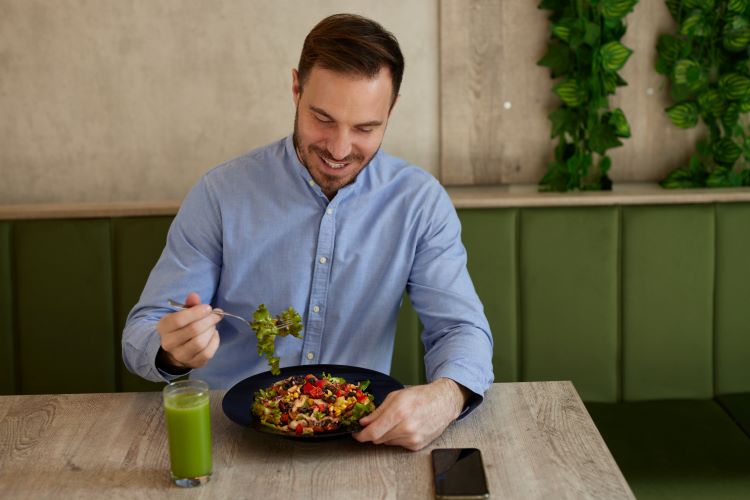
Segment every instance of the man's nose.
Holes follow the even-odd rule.
[[[334,160],[344,160],[351,152],[351,142],[349,134],[347,131],[337,130],[331,138],[330,136],[327,146],[328,151]]]

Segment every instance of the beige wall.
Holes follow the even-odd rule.
[[[547,49],[547,12],[537,9],[538,0],[316,0],[0,0],[0,203],[141,201],[180,199],[202,172],[225,160],[289,134],[293,118],[289,72],[296,65],[303,38],[317,21],[333,12],[350,11],[373,17],[398,36],[406,57],[405,79],[383,148],[431,171],[446,185],[536,183],[544,175],[555,144],[549,139],[548,113],[558,105],[547,70],[535,64]],[[653,70],[657,34],[675,29],[662,0],[641,0],[627,18],[628,32],[623,42],[636,50],[621,74],[630,84],[619,90],[612,103],[623,107],[634,134],[621,149],[610,150],[614,163],[611,175],[615,181],[656,181],[688,158],[699,130],[685,131],[673,126],[662,111],[669,103],[664,78]]]
[[[400,104],[395,108],[383,148],[435,173],[438,169],[438,6],[434,0],[327,1],[189,0],[0,0],[0,204],[44,202],[95,202],[180,199],[204,171],[225,160],[291,133],[294,112],[291,97],[291,68],[295,67],[304,37],[319,19],[336,12],[356,12],[377,20],[398,37],[407,62]]]

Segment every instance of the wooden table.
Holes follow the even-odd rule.
[[[491,498],[635,498],[570,382],[535,382],[493,384],[483,404],[465,419],[450,426],[440,438],[418,453],[399,448],[361,444],[349,438],[329,441],[303,442],[275,437],[240,427],[225,417],[220,407],[224,391],[211,391],[214,447],[214,474],[209,484],[183,491],[168,480],[168,453],[160,393],[129,393],[21,396],[0,396],[0,495],[4,498],[179,498],[348,499],[352,498],[433,499],[430,450],[435,447],[476,447],[482,450]]]

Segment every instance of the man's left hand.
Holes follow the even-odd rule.
[[[390,393],[380,405],[369,415],[362,418],[360,422],[365,428],[361,431],[352,435],[360,442],[372,442],[376,444],[398,445],[414,451],[421,449],[426,446],[436,438],[458,417],[468,398],[469,391],[450,379],[441,378],[431,383],[410,387]]]

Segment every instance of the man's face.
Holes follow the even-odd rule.
[[[392,86],[390,71],[384,66],[373,79],[339,73],[314,66],[301,92],[297,72],[293,70],[293,95],[296,108],[294,138],[295,146],[300,160],[329,199],[333,198],[339,189],[351,183],[377,152],[382,142],[391,108]]]

